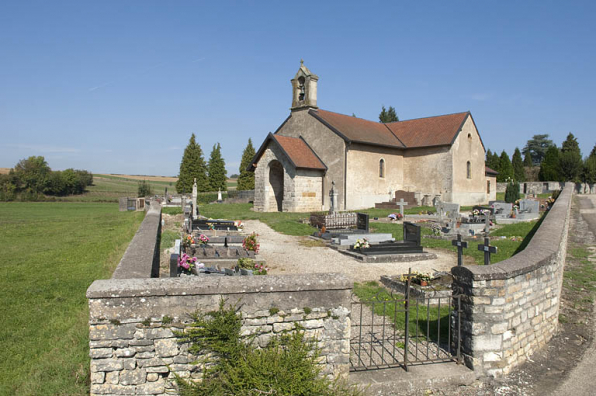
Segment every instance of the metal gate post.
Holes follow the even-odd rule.
[[[406,372],[408,371],[408,361],[409,339],[409,302],[410,296],[411,276],[412,276],[411,272],[411,268],[409,268],[408,276],[407,278],[405,298],[404,304],[405,310],[405,336],[404,357],[404,361],[403,365]]]

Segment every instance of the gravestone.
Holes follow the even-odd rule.
[[[350,251],[356,251],[361,254],[366,256],[389,255],[412,253],[422,253],[423,249],[421,245],[421,230],[419,226],[410,222],[403,222],[403,241],[397,241],[383,242],[376,244],[370,244],[369,248],[354,249],[353,245],[350,247]]]
[[[198,193],[197,192],[197,187],[196,178],[194,178],[194,181],[192,193],[192,219],[194,220],[198,218],[198,214],[197,197]]]
[[[443,202],[439,202],[436,206],[437,212],[440,219],[446,217],[452,220],[458,220],[459,216],[460,205],[456,203]]]
[[[399,202],[396,202],[396,205],[399,206],[400,210],[400,214],[402,215],[402,219],[404,215],[404,208],[407,204],[408,206],[408,202],[404,202],[403,198],[401,198]]]
[[[529,200],[525,199],[520,201],[520,212],[531,213],[539,213],[539,205],[540,205],[539,201],[533,200]]]
[[[491,205],[494,209],[494,213],[496,218],[509,218],[511,214],[513,207],[514,206],[510,203],[500,202],[495,202]]]
[[[457,247],[458,251],[458,266],[462,266],[463,264],[463,256],[462,258],[463,253],[463,249],[468,247],[468,243],[466,241],[462,241],[461,236],[461,234],[457,234],[457,239],[453,240],[452,241],[452,245]]]
[[[369,215],[367,214],[361,213],[357,213],[357,229],[363,231],[367,233],[369,232]]]

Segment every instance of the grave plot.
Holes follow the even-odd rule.
[[[378,243],[372,243],[365,238],[358,239],[346,250],[338,250],[363,262],[387,262],[416,261],[434,259],[438,256],[434,254],[424,252],[421,243],[421,229],[418,225],[408,222],[403,222],[403,232],[404,238],[401,242],[392,240]],[[370,234],[373,235],[384,235],[382,234]]]

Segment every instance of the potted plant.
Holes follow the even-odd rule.
[[[431,280],[431,276],[427,274],[421,273],[417,273],[415,278],[416,280],[420,285],[421,286],[428,286]]]
[[[253,275],[267,275],[269,269],[262,264],[256,264],[255,263],[254,268],[252,271]]]
[[[237,266],[242,276],[243,275],[253,275],[253,269],[255,265],[254,260],[250,258],[240,258],[239,260],[238,258]]]

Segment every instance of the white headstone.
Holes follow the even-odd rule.
[[[218,202],[222,202],[223,201],[222,196],[221,189],[219,189],[218,192],[218,196],[217,200]]]
[[[193,206],[192,211],[192,217],[193,219],[197,219],[198,215],[197,196],[198,195],[197,190],[197,186],[196,179],[195,177],[194,181],[192,193],[192,202]]]

